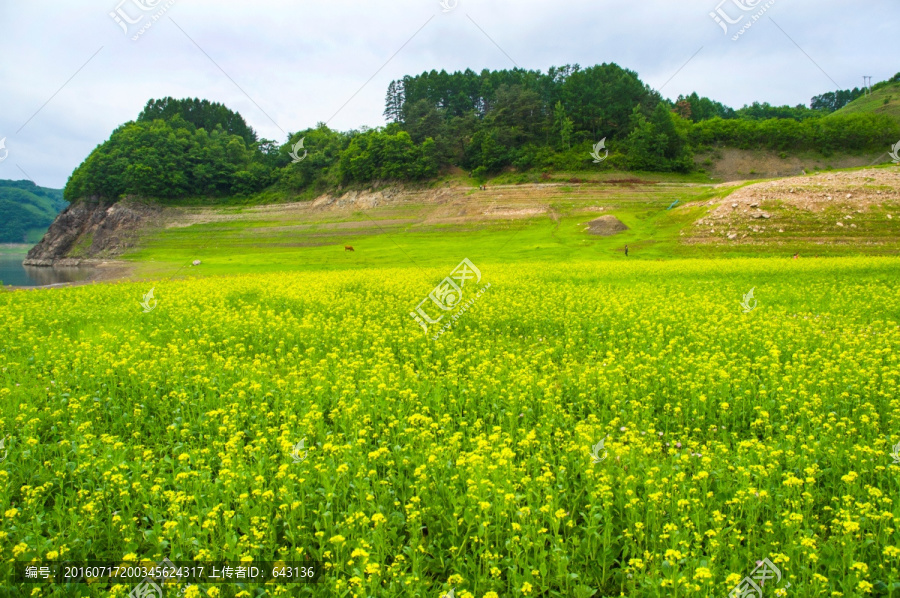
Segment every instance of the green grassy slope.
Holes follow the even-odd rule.
[[[38,187],[31,181],[0,180],[0,243],[9,243],[38,242],[57,215],[67,204],[62,197],[62,190]]]
[[[226,220],[158,230],[144,238],[138,249],[122,256],[137,263],[137,276],[156,277],[174,273],[209,274],[371,267],[397,267],[459,261],[459,256],[496,264],[507,260],[554,261],[619,256],[626,243],[645,258],[669,257],[681,230],[697,216],[690,210],[665,210],[674,202],[704,201],[721,194],[721,190],[695,184],[646,182],[556,185],[538,189],[514,186],[491,186],[473,199],[478,201],[456,208],[460,218],[435,217],[437,211],[449,208],[425,204],[398,204],[369,209],[317,214],[308,212],[215,208],[204,212]],[[630,229],[610,237],[593,236],[584,231],[586,222],[608,213],[620,219]],[[543,213],[483,219],[481,211],[495,209],[523,210],[535,205],[539,196]],[[182,268],[194,259],[202,259],[203,268]],[[344,251],[344,245],[353,245],[354,252]],[[603,211],[587,211],[601,206]]]
[[[479,263],[534,262],[569,262],[581,259],[624,259],[624,244],[630,246],[630,260],[712,257],[813,256],[900,254],[900,206],[892,195],[869,207],[844,199],[810,211],[780,201],[777,196],[794,197],[782,189],[762,204],[771,219],[764,225],[747,217],[726,229],[742,232],[740,243],[724,239],[724,222],[700,229],[694,224],[728,199],[728,195],[745,183],[726,186],[688,182],[673,176],[646,178],[638,174],[617,180],[543,185],[490,185],[487,191],[458,189],[452,199],[441,203],[414,196],[405,201],[337,210],[315,210],[307,206],[215,207],[193,210],[183,225],[150,231],[123,258],[133,263],[138,278],[261,272],[418,266],[450,266],[466,256]],[[629,228],[606,238],[585,231],[588,221],[612,214]],[[798,193],[820,193],[821,177],[791,180]],[[843,229],[834,224],[846,214],[854,215]],[[198,269],[189,265],[197,258],[204,262]],[[869,193],[888,192],[872,186]],[[353,252],[345,251],[345,244],[355,247]]]
[[[841,114],[864,113],[868,112],[878,114],[888,114],[900,123],[900,83],[892,83],[875,90],[869,95],[860,97],[850,103],[832,114]]]

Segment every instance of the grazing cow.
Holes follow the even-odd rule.
[[[354,248],[351,246],[345,246],[345,251],[354,251]]]

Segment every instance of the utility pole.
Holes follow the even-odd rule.
[[[864,95],[870,95],[870,91],[871,83],[872,76],[863,76],[864,82]]]

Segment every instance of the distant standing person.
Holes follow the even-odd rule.
[[[629,252],[628,246],[626,245],[625,244],[624,252],[626,257],[628,256]]]

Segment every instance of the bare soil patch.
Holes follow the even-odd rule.
[[[749,185],[738,189],[724,199],[707,202],[708,213],[696,221],[689,231],[681,232],[687,243],[721,242],[750,243],[759,242],[763,237],[774,234],[787,241],[792,238],[808,240],[815,239],[830,244],[837,238],[855,237],[852,241],[863,244],[872,236],[884,236],[900,223],[900,169],[865,169],[860,171],[823,173],[817,175],[793,177]]]
[[[729,181],[747,180],[801,175],[820,169],[832,168],[836,169],[860,167],[870,165],[878,158],[878,154],[870,153],[857,155],[845,154],[837,154],[827,157],[814,152],[785,154],[783,159],[780,152],[765,150],[743,150],[735,148],[721,148],[709,153],[699,154],[694,158],[697,165],[707,170],[712,177]]]
[[[628,227],[614,216],[607,215],[594,219],[587,224],[586,232],[593,235],[604,236],[610,236],[628,229]]]
[[[482,213],[486,216],[505,217],[526,217],[541,214],[547,211],[546,208],[522,208],[518,209],[502,207],[495,208],[489,208]]]

